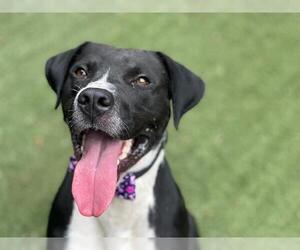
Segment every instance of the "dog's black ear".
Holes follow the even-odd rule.
[[[45,72],[47,80],[49,84],[53,90],[57,95],[57,99],[55,107],[56,110],[59,105],[61,100],[61,94],[67,73],[68,73],[69,66],[72,59],[78,50],[87,44],[89,42],[85,42],[76,48],[63,52],[48,59],[46,63]]]
[[[201,78],[197,76],[192,72],[182,65],[161,52],[156,52],[159,56],[164,64],[166,68],[169,79],[169,93],[172,100],[173,114],[174,121],[174,125],[177,130],[179,122],[184,113],[185,113],[196,105],[200,101],[204,94],[205,87],[204,83]]]

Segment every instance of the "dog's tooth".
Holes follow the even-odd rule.
[[[131,149],[127,146],[125,146],[122,150],[123,153],[128,153],[130,150]]]
[[[120,161],[121,160],[117,160],[117,165],[119,165]]]
[[[127,157],[127,153],[125,153],[123,152],[119,157],[120,160],[122,160],[126,158]]]
[[[124,148],[123,146],[123,151],[127,152],[127,153],[131,150],[132,144],[132,140],[127,140],[125,143]]]
[[[128,140],[124,142],[121,155],[119,156],[119,160],[121,160],[125,159],[128,155],[131,149],[132,144],[132,140]]]
[[[131,146],[127,144],[123,147],[123,150],[121,151],[125,152],[129,152],[131,148]]]

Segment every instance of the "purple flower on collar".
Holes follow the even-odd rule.
[[[129,173],[125,175],[119,185],[117,186],[116,191],[116,196],[123,199],[130,200],[134,200],[136,197],[136,191],[135,193],[136,186],[135,182],[136,178],[135,174],[131,173]],[[74,156],[71,156],[70,159],[68,169],[70,172],[74,172],[75,169],[78,162]]]
[[[71,172],[74,172],[76,166],[78,162],[75,157],[76,156],[71,156],[69,162],[68,170]]]
[[[134,200],[136,197],[136,193],[135,191],[136,187],[135,183],[136,177],[133,173],[129,173],[125,175],[122,180],[118,186],[116,190],[116,195],[121,198],[130,200]]]

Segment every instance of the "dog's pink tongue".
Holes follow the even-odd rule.
[[[83,152],[83,156],[77,165],[74,174],[72,186],[72,190],[73,196],[81,214],[85,216],[100,216],[108,207],[114,198],[117,182],[117,161],[122,149],[122,142],[108,137],[108,136],[102,134],[94,131],[90,131],[86,135]]]

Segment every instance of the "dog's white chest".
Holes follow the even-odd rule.
[[[149,221],[149,214],[152,208],[153,209],[155,204],[154,195],[154,187],[157,174],[158,168],[164,157],[164,152],[161,151],[154,164],[150,170],[143,176],[136,180],[136,186],[137,192],[135,201],[124,200],[116,197],[113,201],[108,210],[99,218],[89,217],[85,217],[80,214],[75,204],[70,224],[67,231],[67,235],[68,240],[66,250],[72,250],[83,249],[87,250],[110,249],[120,249],[124,250],[135,249],[141,249],[146,250],[155,249],[153,241],[149,239],[148,241],[143,240],[141,248],[136,245],[141,243],[141,241],[135,240],[134,238],[141,237],[150,238],[155,237],[155,232]],[[115,240],[103,239],[103,237],[108,237],[119,238]],[[133,238],[131,241],[128,238]],[[122,240],[121,238],[127,238]],[[117,247],[119,243],[121,245]]]
[[[134,201],[122,200],[118,198],[115,198],[108,211],[99,218],[90,218],[82,216],[79,212],[75,204],[72,219],[68,231],[67,250],[105,250],[119,249],[126,250],[141,249],[136,246],[137,242],[135,242],[134,238],[139,237],[155,237],[154,231],[149,224],[148,217],[151,208],[150,199],[137,209],[136,205],[141,205],[138,198]],[[153,245],[150,240],[146,249],[153,250]]]
[[[154,233],[149,223],[149,214],[154,205],[154,199],[153,190],[140,190],[147,188],[144,186],[140,186],[137,179],[138,194],[137,192],[137,198],[133,201],[124,200],[119,198],[115,198],[112,203],[110,208],[98,219],[103,229],[104,235],[110,237],[155,237]],[[149,195],[143,195],[147,193]]]

